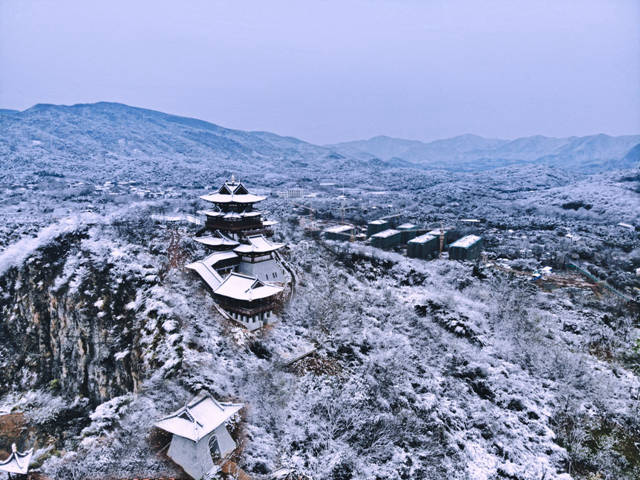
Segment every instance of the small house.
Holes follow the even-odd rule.
[[[178,465],[189,475],[196,480],[200,480],[214,468],[213,456],[224,458],[236,448],[236,444],[227,430],[226,425],[230,418],[243,408],[242,404],[225,403],[219,402],[208,393],[202,392],[192,400],[188,404],[157,422],[155,426],[173,435],[167,454]]]
[[[482,249],[482,238],[476,235],[468,235],[449,245],[449,258],[456,260],[469,260],[478,258],[480,256]]]

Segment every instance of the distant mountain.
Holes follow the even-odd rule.
[[[384,160],[401,160],[423,168],[440,168],[448,170],[458,170],[473,171],[527,163],[541,164],[588,172],[630,167],[634,162],[625,155],[640,141],[640,135],[615,137],[601,134],[583,137],[555,138],[540,136],[525,137],[512,140],[488,139],[474,135],[464,135],[426,143],[413,140],[398,139],[389,137],[375,137],[371,139],[343,143],[327,146],[340,152],[356,155],[360,158],[374,157]]]
[[[285,137],[266,132],[251,132],[229,129],[200,120],[172,115],[116,103],[102,103],[65,106],[40,104],[24,111],[0,116],[0,165],[7,169],[25,168],[49,171],[94,173],[101,177],[127,178],[154,175],[159,178],[174,175],[179,171],[193,178],[210,172],[251,170],[257,173],[278,172],[287,169],[340,168],[353,162],[327,148],[310,144],[292,137]]]
[[[628,162],[633,165],[640,167],[640,144],[638,144],[632,148],[625,156],[625,161]]]
[[[72,175],[108,180],[162,181],[179,177],[191,181],[208,182],[210,178],[228,173],[270,175],[274,178],[286,178],[297,170],[305,175],[320,172],[334,174],[344,169],[380,169],[399,168],[440,169],[452,171],[478,171],[517,165],[542,165],[565,168],[577,172],[589,172],[631,167],[637,164],[637,154],[629,152],[640,143],[640,136],[613,137],[605,135],[563,138],[536,136],[513,140],[489,139],[469,134],[427,143],[381,136],[370,139],[325,146],[319,146],[294,138],[266,132],[233,130],[204,121],[115,103],[101,103],[67,106],[40,104],[24,111],[0,110],[0,179],[4,173],[31,172]]]

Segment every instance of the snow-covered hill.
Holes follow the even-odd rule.
[[[207,122],[119,104],[102,102],[102,103],[65,106],[40,104],[22,112],[7,113],[0,116],[0,163],[4,170],[36,169],[62,171],[80,171],[111,179],[153,176],[155,180],[169,174],[175,179],[181,172],[192,178],[204,173],[211,167],[237,169],[251,167],[272,171],[283,169],[326,167],[338,168],[345,163],[345,159],[328,148],[316,146],[291,137],[284,137],[264,132],[248,132],[224,128]]]
[[[631,149],[640,143],[640,135],[620,136],[616,137],[600,134],[583,137],[555,138],[540,136],[525,137],[511,140],[488,139],[474,135],[463,135],[452,138],[425,143],[417,141],[378,136],[370,139],[336,144],[329,147],[343,153],[362,158],[378,157],[382,160],[399,159],[412,163],[423,168],[439,168],[456,171],[463,170],[476,171],[514,164],[533,163],[565,168],[580,172],[590,172],[633,167],[636,162],[626,156]]]

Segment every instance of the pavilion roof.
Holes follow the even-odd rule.
[[[225,403],[219,402],[206,392],[202,392],[192,399],[188,404],[157,422],[154,426],[169,432],[196,442],[204,437],[223,424],[243,407],[243,404]]]
[[[0,460],[0,471],[4,471],[10,473],[26,474],[28,470],[30,461],[33,453],[33,449],[30,449],[24,452],[18,452],[15,444],[12,444],[12,451],[8,458],[4,460]]]
[[[235,272],[231,272],[225,279],[219,287],[214,290],[214,294],[238,300],[251,301],[271,297],[281,292],[284,288],[267,283],[261,281],[255,277],[245,275]]]
[[[267,198],[265,196],[261,196],[250,194],[231,194],[211,193],[213,194],[204,195],[199,198],[209,202],[225,204],[226,203],[231,203],[250,204],[259,202],[264,200]]]
[[[238,242],[222,234],[218,231],[215,231],[212,235],[199,237],[194,237],[194,240],[202,244],[213,247],[226,246],[230,247],[239,245]]]
[[[242,244],[235,248],[234,251],[239,254],[256,253],[266,253],[278,250],[285,245],[281,243],[273,243],[268,240],[262,235],[254,235],[248,237],[249,244]]]

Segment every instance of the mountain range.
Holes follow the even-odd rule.
[[[519,164],[538,164],[563,168],[579,172],[587,172],[634,167],[638,162],[637,146],[640,142],[640,135],[614,137],[602,134],[583,137],[555,138],[536,136],[511,140],[489,139],[473,135],[463,135],[428,143],[382,136],[332,145],[316,145],[294,138],[266,132],[228,129],[205,121],[115,103],[101,102],[69,106],[40,104],[23,111],[0,109],[0,165],[5,172],[17,169],[75,171],[107,176],[121,174],[128,177],[146,172],[160,177],[173,175],[178,169],[189,175],[195,175],[213,168],[217,170],[248,168],[258,171],[281,173],[288,169],[334,171],[346,168],[403,168],[440,169],[452,171],[478,171]]]
[[[580,137],[554,138],[539,135],[508,140],[484,138],[476,135],[467,134],[446,139],[438,140],[427,143],[419,141],[380,136],[374,137],[368,140],[360,140],[336,144],[327,146],[343,154],[364,160],[375,158],[388,162],[403,162],[420,168],[475,171],[515,164],[529,163],[540,164],[587,172],[634,167],[637,162],[634,155],[629,156],[630,151],[640,143],[640,135],[612,136],[602,134]]]

